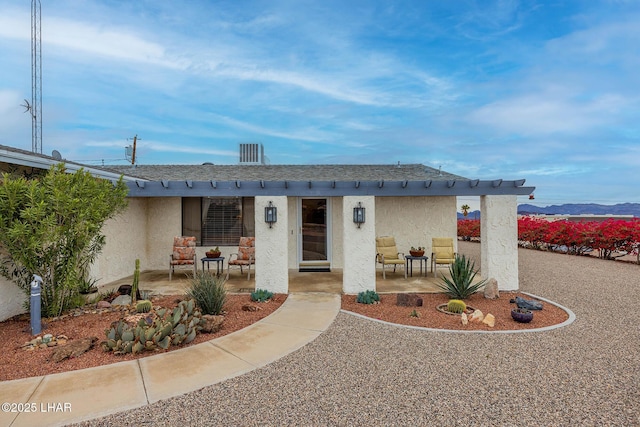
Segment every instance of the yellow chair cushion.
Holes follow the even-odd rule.
[[[404,261],[398,258],[398,250],[393,237],[380,237],[376,239],[377,253],[384,256],[385,264],[390,263],[404,263]],[[378,262],[383,262],[380,258]]]

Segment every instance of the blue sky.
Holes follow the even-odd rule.
[[[43,98],[43,154],[58,150],[66,159],[95,164],[125,164],[124,148],[137,133],[139,164],[236,164],[239,142],[262,142],[271,164],[356,163],[384,164],[421,163],[474,179],[527,179],[527,185],[537,186],[535,204],[640,202],[640,2],[634,1],[332,1],[114,1],[43,1],[42,6]],[[0,1],[0,144],[31,150],[31,120],[20,104],[31,97],[30,2]]]

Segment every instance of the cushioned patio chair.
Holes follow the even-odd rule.
[[[240,268],[241,275],[243,272],[243,267],[247,267],[248,271],[247,280],[250,280],[251,270],[251,265],[255,263],[255,237],[241,237],[239,243],[238,252],[230,254],[229,260],[227,264],[228,269],[227,274],[227,280],[229,279],[230,269],[232,266]]]
[[[452,238],[432,238],[432,256],[431,269],[434,274],[434,277],[437,277],[437,265],[450,265],[454,263],[456,255]]]
[[[177,266],[193,266],[194,277],[197,271],[196,252],[196,237],[188,236],[181,236],[179,237],[174,237],[173,250],[170,256],[170,280],[172,280],[172,276],[174,272],[174,268]]]
[[[386,274],[385,267],[393,265],[393,270],[395,274],[397,265],[403,265],[405,280],[406,278],[406,270],[405,266],[404,253],[398,252],[394,237],[386,236],[376,238],[376,263],[382,264],[383,279],[386,279]]]

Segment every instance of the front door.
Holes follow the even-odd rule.
[[[299,198],[299,242],[298,246],[299,250],[299,271],[330,271],[330,252],[329,247],[330,225],[328,219],[330,216],[330,205],[326,198]]]

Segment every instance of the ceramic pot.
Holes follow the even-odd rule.
[[[424,251],[410,251],[410,255],[416,257],[420,257],[424,255]]]
[[[530,311],[525,309],[515,308],[511,310],[511,315],[514,320],[521,323],[530,323],[533,318],[533,313]]]
[[[219,252],[206,252],[205,254],[207,258],[216,258],[220,257],[221,253],[221,252],[217,251]]]

